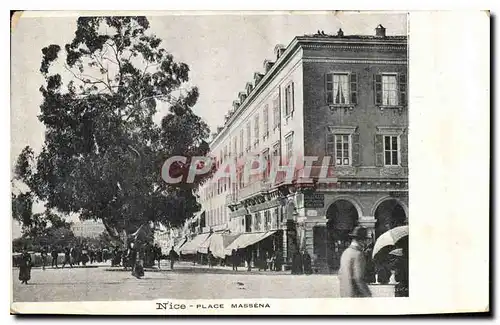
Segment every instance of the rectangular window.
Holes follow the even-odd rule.
[[[238,153],[237,148],[237,136],[233,137],[233,156],[234,158],[237,157]]]
[[[328,73],[327,76],[326,84],[327,104],[334,104],[332,105],[341,104],[350,104],[350,89],[349,74],[345,73]]]
[[[257,112],[257,114],[254,118],[254,145],[256,148],[259,142],[259,115]]]
[[[292,133],[285,137],[285,151],[287,162],[288,163],[292,157],[293,155],[293,133]]]
[[[280,99],[278,95],[273,101],[273,130],[274,130],[280,126]]]
[[[247,214],[246,216],[245,214],[245,232],[252,232],[252,216],[251,214]]]
[[[279,157],[280,157],[280,143],[279,141],[273,145],[272,157],[274,158]]]
[[[269,133],[269,109],[268,105],[265,105],[263,111],[263,139],[265,140]]]
[[[393,106],[398,105],[398,97],[397,80],[397,76],[395,75],[382,75],[382,104],[388,106]]]
[[[399,141],[398,136],[384,136],[384,159],[385,165],[390,166],[395,166],[399,165]]]
[[[270,210],[265,210],[264,213],[265,218],[264,225],[264,230],[267,231],[271,228],[271,221]]]
[[[292,115],[294,108],[294,86],[293,82],[289,84],[289,85],[285,87],[285,116],[287,117],[291,115]]]
[[[261,231],[261,217],[260,212],[256,212],[254,216],[255,216],[255,230],[256,232]]]
[[[270,174],[270,164],[269,149],[266,149],[263,153],[262,155],[265,166],[265,169],[263,175],[264,180],[267,180]]]
[[[336,159],[335,164],[338,165],[346,165],[346,166],[350,165],[351,161],[350,156],[350,135],[346,134],[336,134],[335,137],[335,155]]]
[[[242,157],[244,152],[244,132],[243,127],[240,131],[240,151],[239,156]]]
[[[249,121],[246,126],[247,134],[247,144],[246,151],[249,152],[251,148],[251,122]]]

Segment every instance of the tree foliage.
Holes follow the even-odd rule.
[[[19,155],[15,170],[16,178],[28,185],[30,191],[15,196],[16,218],[24,224],[30,223],[27,211],[35,199],[43,201],[48,209],[56,209],[63,213],[79,213],[81,219],[101,219],[112,238],[117,239],[134,231],[145,222],[161,222],[167,225],[179,225],[200,208],[192,191],[206,178],[197,178],[194,184],[182,183],[172,187],[161,179],[161,168],[166,159],[172,155],[205,156],[209,149],[206,140],[209,135],[208,126],[192,110],[199,96],[197,87],[186,88],[189,80],[189,67],[183,63],[176,62],[171,54],[161,47],[161,39],[148,33],[149,23],[145,17],[79,17],[73,41],[63,46],[53,44],[42,49],[43,57],[40,70],[46,81],[39,89],[43,97],[39,119],[46,127],[45,141],[41,151],[37,156],[29,146]],[[153,122],[160,106],[169,107],[159,124]]]

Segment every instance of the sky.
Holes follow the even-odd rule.
[[[294,37],[306,34],[314,34],[318,29],[333,35],[341,27],[346,35],[353,34],[374,35],[376,26],[381,23],[386,29],[387,35],[407,35],[406,14],[400,14],[340,12],[335,13],[317,12],[288,13],[282,12],[256,12],[252,13],[228,12],[224,14],[202,13],[178,14],[165,14],[148,16],[150,23],[150,32],[155,34],[163,40],[162,45],[167,51],[173,54],[175,60],[188,64],[190,68],[190,83],[199,87],[200,97],[193,110],[206,121],[213,132],[217,126],[223,124],[224,116],[231,107],[239,91],[243,91],[247,81],[253,82],[253,72],[262,72],[264,59],[274,60],[274,48],[276,44],[288,45]],[[12,165],[23,148],[28,144],[38,153],[43,145],[44,128],[37,118],[42,97],[38,91],[44,80],[39,71],[42,56],[41,49],[50,44],[63,45],[72,41],[76,27],[77,14],[59,13],[37,18],[35,13],[26,14],[18,21],[11,34],[11,162]]]

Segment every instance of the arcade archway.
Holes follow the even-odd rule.
[[[326,213],[327,219],[326,254],[328,267],[331,272],[335,272],[339,269],[341,256],[344,250],[349,246],[350,242],[349,234],[358,223],[359,214],[354,204],[347,200],[343,199],[336,201],[330,205]]]
[[[376,209],[374,215],[376,220],[375,229],[375,237],[377,238],[386,231],[398,226],[401,226],[407,224],[407,218],[404,207],[395,199],[387,199],[380,203]]]

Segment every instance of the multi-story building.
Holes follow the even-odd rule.
[[[86,220],[84,221],[80,221],[76,222],[71,225],[71,229],[75,236],[83,237],[88,238],[98,238],[105,230],[104,225],[99,221]]]
[[[229,161],[239,165],[248,163],[248,157],[258,155],[266,161],[278,161],[283,165],[294,159],[313,156],[318,157],[311,170],[312,183],[305,183],[304,168],[298,168],[292,181],[284,179],[270,179],[270,172],[264,172],[254,178],[219,179],[206,183],[200,190],[202,209],[205,213],[205,225],[202,232],[228,230],[233,234],[247,234],[262,233],[253,240],[241,241],[239,248],[252,245],[255,258],[265,250],[279,251],[287,264],[296,252],[305,250],[310,254],[315,268],[320,271],[334,271],[338,268],[340,255],[349,241],[348,234],[358,224],[367,227],[373,239],[389,228],[408,222],[408,135],[407,36],[387,36],[384,26],[378,25],[374,35],[345,35],[340,29],[335,36],[322,33],[295,37],[287,47],[276,45],[274,62],[265,59],[263,73],[255,73],[253,83],[247,83],[245,91],[240,92],[222,127],[218,128],[211,143],[211,153],[221,165]],[[328,164],[330,180],[325,182],[319,169]],[[238,167],[237,176],[242,175]]]

